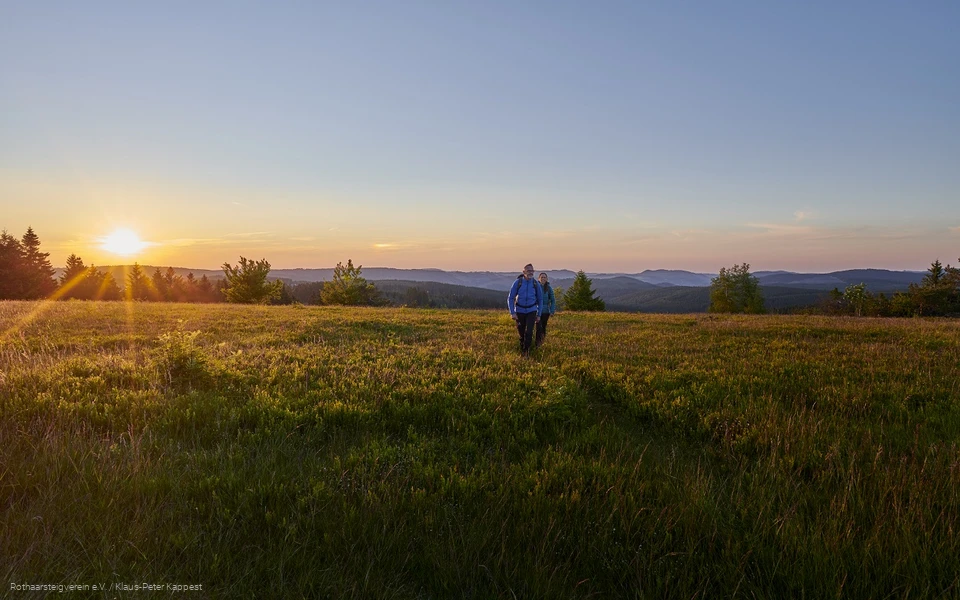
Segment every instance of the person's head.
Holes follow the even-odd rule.
[[[541,271],[538,278],[542,286],[548,282],[548,277],[546,273],[542,272]]]
[[[533,278],[534,273],[534,268],[532,264],[527,264],[523,269],[523,276],[527,279]]]

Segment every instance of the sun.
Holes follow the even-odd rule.
[[[140,252],[149,245],[147,242],[142,241],[136,233],[129,229],[122,228],[115,230],[100,240],[100,248],[117,255],[126,256],[130,256]]]

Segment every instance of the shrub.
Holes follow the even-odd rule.
[[[167,385],[178,389],[195,387],[206,381],[209,377],[208,368],[209,360],[207,355],[196,341],[201,331],[185,331],[181,328],[175,331],[164,333],[158,336],[159,345],[157,349],[155,361],[161,377]]]

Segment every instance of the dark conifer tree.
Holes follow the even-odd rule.
[[[588,278],[583,270],[580,270],[575,277],[574,281],[568,290],[563,293],[563,305],[565,310],[578,311],[605,311],[605,302],[600,298],[595,297],[595,291],[592,287],[592,281]]]
[[[149,295],[150,281],[145,274],[141,266],[136,262],[126,276],[126,287],[124,296],[128,300],[145,300],[149,299]]]
[[[156,267],[151,279],[150,299],[156,301],[165,301],[169,299],[169,289],[165,279],[159,267]]]
[[[185,280],[182,276],[178,275],[173,267],[168,267],[164,274],[164,283],[166,287],[166,300],[176,302],[183,302],[188,301],[188,291]]]
[[[100,300],[118,300],[122,299],[122,293],[118,284],[113,276],[110,272],[99,273],[92,265],[89,269],[98,273],[97,284],[97,289],[94,298]]]
[[[205,273],[200,279],[197,285],[199,295],[197,301],[202,302],[215,302],[219,301],[218,295],[219,291],[215,288],[213,284],[209,279]]]
[[[90,299],[89,288],[91,287],[86,280],[91,274],[90,269],[84,265],[82,258],[72,253],[67,259],[65,270],[60,278],[60,283],[61,291],[60,298],[65,299],[75,298],[78,299]]]
[[[21,241],[23,253],[23,269],[20,275],[23,283],[23,298],[28,299],[46,298],[56,290],[57,284],[53,277],[54,271],[48,259],[49,253],[40,252],[40,239],[29,226]]]
[[[7,299],[23,299],[23,280],[21,275],[24,267],[24,257],[22,245],[19,240],[12,236],[4,229],[0,234],[0,300]]]

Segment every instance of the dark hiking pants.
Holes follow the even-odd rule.
[[[522,313],[517,312],[517,325],[520,341],[521,352],[526,355],[530,350],[533,338],[536,320],[536,312]]]
[[[541,314],[540,320],[536,326],[536,347],[542,344],[547,334],[547,324],[550,314],[548,313]]]

